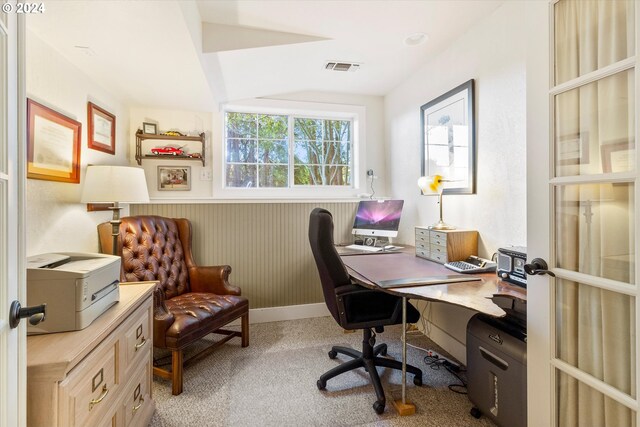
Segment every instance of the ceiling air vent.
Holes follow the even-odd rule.
[[[328,61],[324,67],[325,70],[334,71],[347,71],[354,72],[359,69],[361,64],[348,62]]]

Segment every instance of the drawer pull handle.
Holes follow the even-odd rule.
[[[132,412],[134,412],[134,413],[143,406],[144,400],[144,398],[142,397],[139,398],[139,403],[132,408]]]
[[[90,410],[96,405],[100,403],[107,395],[109,391],[106,384],[102,387],[102,392],[100,396],[96,399],[92,399],[89,403],[89,410]]]
[[[143,337],[140,343],[137,344],[136,343],[134,352],[135,351],[137,352],[139,348],[143,347],[145,345],[147,341],[145,337]]]

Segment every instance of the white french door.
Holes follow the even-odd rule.
[[[20,43],[24,40],[20,31],[24,22],[15,14],[0,12],[0,426],[26,426],[26,368],[26,330],[23,322],[16,328],[10,328],[9,311],[11,303],[16,300],[24,300],[24,261],[23,212],[24,166],[23,145],[23,133],[25,128],[23,120],[24,114],[23,107],[25,97],[22,84],[24,72]]]
[[[551,71],[548,95],[549,126],[549,150],[538,150],[538,161],[547,163],[543,168],[528,171],[528,217],[529,258],[545,256],[556,277],[532,277],[528,284],[529,300],[528,374],[529,386],[529,421],[532,426],[583,427],[594,426],[638,426],[638,271],[639,219],[635,200],[640,200],[636,138],[638,127],[638,73],[637,64],[639,3],[633,0],[599,0],[591,1],[557,0],[550,4],[550,59]]]

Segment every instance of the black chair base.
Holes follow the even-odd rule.
[[[375,367],[384,367],[393,369],[402,370],[402,363],[396,360],[379,357],[387,354],[387,344],[380,344],[374,347],[375,340],[370,329],[363,329],[363,350],[362,352],[349,348],[338,346],[334,346],[328,354],[332,360],[339,354],[343,354],[354,358],[324,373],[317,382],[317,386],[319,390],[324,390],[328,380],[346,372],[359,368],[364,368],[369,374],[374,387],[377,399],[373,405],[374,410],[379,414],[383,413],[386,403],[386,399],[380,378]],[[406,371],[414,375],[413,381],[416,386],[422,386],[422,371],[414,366],[406,364]]]

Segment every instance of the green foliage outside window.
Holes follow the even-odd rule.
[[[228,112],[226,116],[226,186],[231,187],[289,187],[289,168],[293,166],[293,186],[351,186],[352,137],[351,132],[351,122],[347,120],[332,120],[309,118],[292,118],[282,115],[274,115]],[[293,147],[290,143],[289,123],[293,123]],[[293,164],[289,163],[290,148],[293,152]]]

